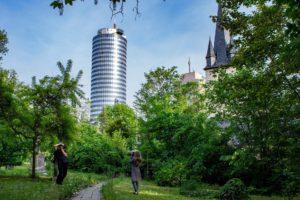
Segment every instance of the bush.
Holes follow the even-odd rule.
[[[239,200],[248,199],[249,197],[247,189],[244,184],[241,180],[237,178],[232,178],[234,179],[229,180],[221,189],[218,195],[218,199],[221,200]]]
[[[283,191],[283,195],[291,199],[296,196],[299,189],[297,185],[296,181],[289,181],[291,182],[286,182],[284,185]]]
[[[186,180],[187,171],[186,166],[187,165],[183,162],[178,160],[171,160],[166,162],[165,162],[155,174],[155,180],[158,185],[163,186],[177,186],[181,184],[182,182]]]
[[[113,175],[113,176],[121,173],[125,173],[130,168],[129,161],[130,157],[127,150],[126,141],[117,131],[112,136],[105,134],[100,134],[95,130],[90,130],[86,129],[79,138],[78,141],[73,142],[70,146],[68,159],[70,168],[86,172],[104,173]]]

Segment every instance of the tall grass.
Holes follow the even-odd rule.
[[[100,175],[92,173],[84,173],[72,171],[69,171],[63,185],[57,185],[52,181],[51,176],[41,175],[35,179],[31,179],[29,176],[29,172],[27,166],[22,166],[20,167],[15,167],[14,169],[8,170],[0,167],[0,200],[37,200],[61,200],[70,198],[73,194],[88,186],[95,184],[105,179],[105,176]]]

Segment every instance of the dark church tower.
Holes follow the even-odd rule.
[[[231,41],[231,37],[229,31],[227,30],[221,25],[222,9],[220,5],[218,5],[218,12],[216,26],[214,42],[214,47],[212,44],[211,39],[209,39],[208,50],[207,49],[206,62],[206,66],[204,69],[206,73],[206,78],[208,81],[212,79],[212,77],[214,70],[218,68],[220,66],[229,64],[229,63],[231,59],[231,54],[229,46],[230,46]]]

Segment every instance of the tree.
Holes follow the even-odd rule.
[[[126,139],[121,136],[118,132],[115,132],[111,135],[104,133],[100,133],[96,126],[86,123],[79,123],[78,136],[70,145],[69,148],[72,153],[68,158],[69,162],[71,168],[79,170],[100,173],[108,173],[113,175],[127,172],[129,167],[129,159],[127,143]]]
[[[158,67],[157,69],[146,74],[145,73],[146,83],[142,84],[141,89],[137,92],[135,96],[136,100],[134,103],[135,108],[142,116],[146,118],[150,117],[150,115],[155,113],[155,109],[159,110],[166,107],[170,102],[171,101],[162,102],[158,100],[165,98],[169,100],[173,99],[172,95],[176,92],[174,91],[179,87],[180,83],[180,76],[177,71],[175,66],[167,70],[165,67]],[[162,105],[159,103],[166,103],[167,105]]]
[[[21,137],[12,137],[12,135],[9,131],[3,124],[4,124],[0,116],[0,162],[0,166],[7,165],[5,166],[12,165],[17,165],[21,163],[27,154],[28,142]],[[15,87],[20,87],[16,80],[17,78],[15,72],[13,71],[4,70],[0,67],[0,101],[1,107],[6,107],[10,111],[13,106],[12,102],[14,97],[12,92]],[[2,55],[4,55],[7,53],[8,49],[6,46],[8,42],[7,35],[4,30],[0,30],[0,63],[2,59]]]
[[[125,4],[126,0],[109,0],[110,4],[110,8],[112,13],[112,17],[118,14],[122,14],[123,16],[124,6],[124,2]],[[61,16],[63,13],[64,7],[68,5],[70,6],[74,5],[72,4],[77,0],[53,0],[50,5],[55,9],[58,8],[60,11]],[[139,6],[140,0],[136,0],[136,5],[133,9],[137,16],[140,15],[139,8]],[[121,4],[119,9],[117,11],[117,6],[119,2]],[[98,4],[98,0],[94,0],[94,3],[95,5]]]
[[[216,120],[230,122],[230,127],[224,130],[232,137],[234,152],[222,158],[229,161],[234,175],[242,178],[247,183],[259,188],[264,188],[269,192],[287,191],[296,190],[295,181],[299,160],[295,159],[295,152],[299,151],[299,98],[299,46],[299,38],[297,34],[299,30],[296,13],[299,13],[299,4],[295,1],[238,1],[220,0],[225,12],[222,21],[223,25],[229,29],[236,37],[234,42],[236,51],[235,57],[229,65],[237,70],[235,74],[226,74],[223,69],[219,69],[219,79],[209,83],[207,91],[209,105],[215,115]],[[254,6],[257,10],[246,14],[239,9],[243,6]]]
[[[15,71],[4,70],[0,68],[0,119],[1,133],[8,135],[1,145],[3,151],[10,149],[10,153],[15,148],[18,141],[26,143],[29,141],[31,142],[32,162],[32,171],[31,176],[35,178],[35,166],[37,150],[43,140],[47,137],[55,137],[53,133],[61,140],[63,139],[67,140],[72,135],[75,128],[75,120],[73,116],[73,112],[69,105],[69,101],[74,106],[79,105],[79,98],[83,98],[84,94],[80,88],[79,81],[82,76],[82,71],[80,70],[76,77],[72,78],[70,73],[72,68],[72,61],[69,59],[66,69],[59,61],[58,64],[61,74],[55,77],[50,77],[46,76],[37,83],[35,77],[33,77],[31,86],[26,86],[18,82]],[[0,31],[0,55],[5,54],[8,50],[6,45],[8,41],[5,31]],[[11,155],[11,159],[6,161],[12,162],[15,157],[21,157],[26,151],[26,145],[18,145],[19,151],[14,152],[16,156]],[[15,143],[12,143],[10,137],[15,137]]]
[[[35,178],[35,160],[38,148],[43,141],[47,138],[56,136],[60,139],[70,135],[75,126],[75,120],[72,114],[71,109],[68,103],[72,101],[78,103],[74,100],[80,76],[75,79],[70,78],[70,65],[68,65],[67,73],[63,74],[66,76],[60,76],[50,77],[46,76],[37,82],[34,77],[31,86],[26,86],[18,83],[15,73],[10,72],[5,70],[1,70],[0,83],[1,92],[0,95],[0,118],[1,122],[9,132],[22,137],[30,141],[31,142],[32,162],[32,171],[31,176]]]
[[[205,165],[205,161],[211,158],[209,156],[212,149],[226,149],[214,146],[215,145],[225,144],[214,126],[209,126],[210,123],[206,113],[204,97],[200,91],[199,84],[192,82],[185,84],[181,83],[181,77],[178,73],[175,67],[167,69],[163,67],[158,67],[157,69],[146,74],[145,73],[146,83],[142,84],[142,88],[137,92],[134,104],[136,108],[142,117],[140,121],[140,131],[142,135],[142,144],[141,149],[146,157],[146,165],[148,177],[154,177],[159,184],[166,185],[175,185],[180,183],[187,178],[192,177],[199,180],[204,176],[206,171],[216,166],[220,166],[217,170],[211,170],[210,175],[212,176],[220,174],[220,168],[226,166],[219,164],[224,162],[219,160],[220,155],[215,152],[213,159],[217,159],[214,163]],[[189,169],[177,173],[176,169]],[[221,170],[225,172],[226,168]],[[222,176],[218,179],[224,179]]]
[[[53,82],[54,81],[52,90],[46,98],[48,102],[53,108],[53,120],[51,128],[53,132],[56,132],[58,137],[60,141],[64,140],[68,140],[75,128],[74,125],[74,119],[70,117],[72,111],[69,105],[70,102],[73,107],[80,106],[80,99],[84,99],[84,93],[81,88],[82,86],[79,82],[83,74],[82,69],[78,72],[75,78],[72,78],[71,73],[73,62],[69,59],[65,68],[62,63],[58,61],[57,65],[59,69],[61,74],[53,78]]]
[[[61,62],[57,63],[59,69],[61,73],[62,74],[57,77],[59,78],[58,85],[61,98],[60,98],[62,102],[60,103],[67,103],[69,99],[73,107],[77,106],[75,105],[80,105],[80,99],[84,98],[84,93],[81,88],[84,86],[80,84],[79,83],[80,79],[82,78],[83,72],[82,70],[79,71],[75,77],[76,78],[72,78],[71,73],[73,63],[72,60],[68,60],[65,68]]]
[[[246,182],[259,188],[268,187],[273,191],[282,190],[280,180],[284,179],[283,175],[288,168],[292,174],[297,165],[292,159],[299,143],[297,136],[297,122],[293,120],[298,116],[296,109],[297,101],[291,101],[285,97],[290,95],[287,90],[277,83],[278,80],[271,79],[271,76],[260,71],[253,72],[251,69],[238,70],[234,76],[222,74],[217,82],[212,84],[207,92],[209,96],[209,104],[219,121],[230,121],[230,127],[225,130],[230,133],[233,139],[237,140],[234,153],[226,157],[230,161],[233,170],[232,173],[243,178]],[[269,186],[270,182],[272,186]]]
[[[7,47],[6,46],[8,42],[8,40],[6,32],[4,30],[0,30],[0,63],[2,59],[2,55],[5,55],[8,51]]]
[[[108,134],[112,136],[115,132],[119,132],[123,138],[129,139],[128,140],[129,144],[132,148],[134,144],[136,139],[138,126],[138,122],[137,117],[133,109],[124,104],[116,104],[113,106],[106,106],[103,110],[99,117],[100,127],[101,131]]]
[[[27,140],[24,140],[24,138],[17,136],[17,137],[12,135],[11,130],[6,127],[7,124],[5,119],[2,118],[3,115],[10,117],[10,116],[15,114],[14,110],[18,108],[15,104],[14,98],[15,100],[14,94],[21,86],[17,81],[16,74],[12,71],[4,70],[0,67],[0,127],[0,159],[1,161],[0,165],[15,165],[20,164],[22,160],[25,156],[27,152],[28,144]],[[14,122],[8,122],[11,124]]]
[[[275,75],[282,80],[282,84],[286,84],[298,99],[300,99],[299,83],[300,85],[299,76],[295,75],[299,73],[300,55],[300,42],[299,37],[300,31],[299,18],[300,10],[298,1],[294,0],[276,0],[271,2],[266,0],[245,1],[239,0],[234,2],[227,0],[219,0],[224,10],[224,15],[222,21],[223,25],[231,31],[233,35],[237,35],[234,42],[235,47],[238,51],[232,64],[233,66],[238,68],[249,67],[253,69],[260,69],[268,66],[270,70],[273,70]],[[250,7],[252,6],[256,8],[256,11],[249,14],[244,13],[239,9],[243,6]]]

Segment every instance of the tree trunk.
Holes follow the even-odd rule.
[[[35,172],[36,166],[36,139],[37,141],[36,137],[34,137],[32,145],[32,165],[31,174],[31,178],[35,178],[36,176],[36,170]]]

